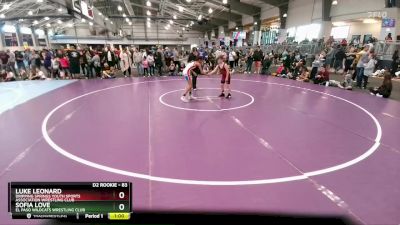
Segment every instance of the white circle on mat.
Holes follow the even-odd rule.
[[[248,82],[255,83],[276,85],[286,87],[290,87],[321,94],[327,96],[343,101],[356,107],[369,116],[373,121],[377,130],[373,145],[361,155],[349,161],[330,167],[305,173],[300,175],[267,179],[249,180],[224,181],[210,180],[201,180],[179,179],[155,176],[128,171],[102,165],[79,157],[70,153],[59,146],[51,139],[47,130],[48,121],[55,112],[64,106],[78,99],[84,98],[86,96],[112,89],[138,84],[157,82],[182,81],[179,79],[172,79],[170,80],[163,80],[136,82],[110,87],[94,91],[76,97],[64,102],[56,107],[47,114],[42,123],[41,130],[45,141],[55,150],[66,157],[80,163],[94,168],[113,173],[132,177],[154,181],[178,184],[195,185],[231,186],[254,185],[288,182],[302,180],[314,176],[331,173],[354,165],[369,157],[377,150],[380,145],[380,141],[382,137],[382,129],[380,124],[373,114],[366,110],[366,109],[355,103],[340,97],[330,94],[306,88],[284,84],[262,81],[258,81],[238,79],[231,79],[234,81]]]
[[[166,102],[163,98],[169,94],[177,92],[182,92],[185,90],[183,89],[177,89],[179,90],[175,90],[167,92],[163,94],[159,97],[159,101],[164,105],[173,108],[183,110],[201,112],[214,112],[227,111],[244,108],[249,106],[254,103],[254,97],[248,93],[236,90],[230,90],[233,92],[242,94],[248,96],[250,99],[251,100],[247,103],[243,105],[235,107],[228,108],[214,109],[204,109],[188,108],[177,106],[175,106]],[[201,88],[197,90],[220,90],[220,88]],[[187,104],[188,105],[191,103]]]

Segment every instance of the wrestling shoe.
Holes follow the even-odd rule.
[[[228,95],[227,94],[226,99],[230,99],[232,96],[229,92]]]
[[[222,93],[217,97],[225,97],[225,95],[226,94]]]
[[[189,99],[185,96],[181,96],[181,100],[184,102],[188,103],[189,101]]]

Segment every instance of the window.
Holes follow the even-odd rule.
[[[349,30],[350,26],[340,26],[336,27],[333,27],[331,31],[331,37],[332,35],[334,39],[347,39],[349,32]]]
[[[308,24],[310,25],[306,25],[297,27],[295,37],[295,41],[300,42],[306,39],[307,39],[310,41],[313,39],[317,39],[319,35],[321,26],[320,24]]]

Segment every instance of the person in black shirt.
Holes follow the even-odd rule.
[[[197,48],[193,47],[195,48],[192,48],[192,52],[189,55],[188,59],[188,63],[193,62],[191,61],[196,61],[198,56],[198,52]],[[193,75],[192,78],[192,86],[193,90],[197,90],[197,75]],[[200,69],[196,67],[193,71],[195,74],[200,74]]]
[[[342,47],[339,45],[337,46],[338,50],[334,57],[335,57],[335,63],[334,65],[335,73],[342,68],[343,62],[343,61],[346,57],[345,51],[344,51],[343,47]]]
[[[399,51],[397,50],[396,49],[392,57],[391,72],[392,76],[394,77],[396,72],[397,72],[400,60],[399,59]]]
[[[21,51],[16,51],[15,55],[16,59],[17,69],[18,67],[18,73],[21,74],[22,74],[22,71],[26,71],[25,63],[24,62],[24,57]]]
[[[351,73],[352,73],[354,69],[353,64],[356,57],[355,49],[351,49],[349,53],[346,53],[345,63],[344,74]]]
[[[80,56],[81,56],[79,52],[74,49],[76,48],[72,47],[71,46],[71,50],[68,53],[68,57],[70,64],[70,69],[71,77],[74,78],[78,78],[80,73]]]
[[[254,51],[253,55],[253,59],[255,63],[256,71],[257,74],[260,74],[261,70],[261,61],[263,58],[263,51],[262,53],[261,49],[259,45],[255,51]]]

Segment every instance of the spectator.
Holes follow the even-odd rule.
[[[392,90],[392,80],[391,82],[392,75],[388,72],[387,71],[384,75],[384,79],[382,85],[379,87],[370,88],[370,93],[379,97],[388,98],[390,97]]]

